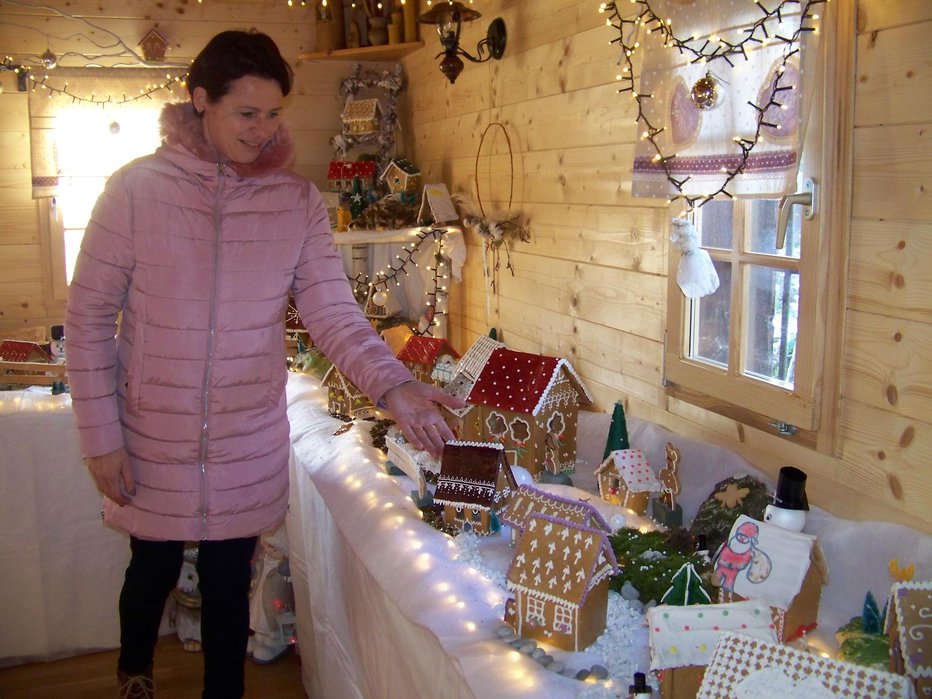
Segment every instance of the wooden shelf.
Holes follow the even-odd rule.
[[[395,243],[406,243],[417,239],[419,233],[431,230],[430,226],[389,230],[376,231],[368,230],[352,230],[333,233],[336,246],[345,245],[361,245]],[[462,230],[456,223],[451,225],[443,225],[448,234],[457,232],[461,234]]]
[[[308,52],[299,53],[298,58],[302,60],[334,60],[379,61],[395,61],[424,46],[422,41],[406,43],[332,50],[328,51]]]

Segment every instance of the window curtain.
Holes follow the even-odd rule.
[[[128,150],[119,143],[120,138],[125,142],[135,138],[132,129],[123,125],[138,121],[132,117],[143,111],[159,110],[164,103],[187,100],[185,88],[179,83],[145,94],[170,80],[164,69],[80,68],[56,68],[45,75],[33,74],[35,81],[30,81],[29,106],[31,161],[33,199],[56,196],[64,179],[68,177],[107,176],[130,157]],[[106,142],[106,133],[115,147],[106,149],[118,158],[117,164],[103,152],[76,161],[63,157],[62,149],[68,145],[61,138],[74,139],[97,143]],[[157,144],[157,131],[151,134]]]
[[[759,112],[751,103],[764,107],[770,98],[775,72],[782,63],[787,44],[775,40],[765,45],[747,42],[747,60],[742,56],[729,57],[733,66],[721,58],[708,63],[693,62],[696,56],[663,46],[659,31],[649,36],[642,27],[638,38],[643,47],[641,70],[637,93],[653,97],[642,100],[644,114],[655,127],[665,127],[655,139],[665,157],[676,156],[668,162],[677,181],[689,177],[681,193],[700,196],[718,191],[724,181],[723,170],[734,171],[741,161],[743,153],[733,140],[737,137],[752,139],[757,128]],[[803,32],[799,54],[790,59],[780,84],[796,88],[779,94],[778,98],[783,107],[772,106],[766,110],[764,120],[775,126],[762,126],[760,139],[754,147],[742,173],[729,184],[728,191],[735,196],[775,197],[794,191],[806,118],[805,107],[812,102],[805,97],[813,81],[805,79],[816,56],[817,33]],[[669,17],[674,35],[681,40],[697,37],[689,45],[698,48],[706,38],[721,37],[735,44],[748,34],[745,30],[761,17],[761,10],[755,2],[736,3],[726,0],[651,0],[651,8],[660,16]],[[639,140],[636,148],[632,189],[634,196],[667,197],[678,193],[667,177],[661,163],[655,161],[656,150],[648,140]],[[780,20],[767,21],[768,36],[793,36],[800,24],[800,4],[788,4]],[[690,95],[698,81],[711,77],[719,98],[714,107],[700,110]],[[778,7],[778,0],[761,0],[769,8]],[[639,123],[639,134],[645,125]]]

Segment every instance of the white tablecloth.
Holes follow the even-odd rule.
[[[298,639],[305,687],[312,699],[392,699],[397,697],[472,698],[546,697],[556,699],[579,696],[583,683],[547,671],[535,661],[508,648],[494,635],[501,622],[502,589],[459,560],[450,539],[421,522],[415,506],[397,479],[378,470],[378,452],[370,446],[369,435],[357,426],[345,434],[333,435],[342,423],[326,415],[321,393],[308,377],[294,377],[289,384],[289,411],[295,455],[288,523],[289,549],[298,616]]]
[[[324,396],[313,378],[296,374],[289,380],[288,393],[294,455],[288,534],[298,617],[298,631],[304,683],[311,699],[369,699],[403,697],[471,697],[484,698],[593,696],[591,686],[550,672],[496,640],[503,589],[464,563],[450,539],[422,523],[404,485],[406,477],[384,475],[376,462],[381,458],[360,424],[340,436],[333,433],[344,424],[326,415]],[[886,567],[891,559],[915,564],[915,581],[932,576],[932,537],[901,525],[843,520],[813,506],[804,531],[818,536],[830,571],[829,581],[823,591],[818,628],[811,639],[816,648],[835,654],[834,631],[862,611],[865,594],[870,590],[882,607],[892,581]],[[656,425],[632,418],[627,421],[631,445],[642,448],[656,471],[663,465],[665,443],[670,440],[681,450],[680,477],[683,490],[680,497],[687,523],[720,479],[747,472],[774,487],[773,483],[733,453],[716,446],[676,436]],[[572,476],[577,488],[590,492],[597,489],[592,467],[600,462],[611,415],[587,413],[580,418],[580,461],[587,466]],[[574,654],[575,668],[586,668],[594,660]]]
[[[104,526],[100,515],[101,499],[80,458],[69,395],[52,396],[49,387],[34,387],[24,391],[0,391],[0,590],[0,666],[31,660],[44,660],[114,647],[119,643],[117,603],[129,552],[126,536]]]

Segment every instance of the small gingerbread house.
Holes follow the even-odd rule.
[[[499,512],[509,500],[517,485],[501,444],[458,441],[451,441],[444,446],[437,486],[434,495],[434,502],[443,506],[444,520],[447,525],[466,531],[484,535],[497,532],[500,528]]]
[[[695,696],[718,640],[725,633],[733,631],[770,642],[777,641],[775,628],[769,607],[757,600],[722,604],[701,604],[685,606],[662,604],[647,610],[646,616],[651,654],[651,669],[662,672],[660,691],[664,699],[691,699]]]
[[[350,135],[359,136],[375,133],[380,130],[381,114],[381,108],[377,98],[369,99],[354,99],[347,102],[341,115],[341,119],[343,123],[345,132]]]
[[[629,509],[640,515],[645,513],[652,493],[659,493],[663,487],[643,453],[639,448],[613,450],[594,472],[598,481],[600,496],[606,501]]]
[[[155,62],[163,62],[165,57],[165,52],[169,45],[168,40],[154,28],[150,28],[140,41],[138,45],[142,50],[143,56],[146,61]]]
[[[908,699],[914,696],[907,677],[821,656],[783,644],[770,642],[739,633],[725,633],[719,639],[705,672],[697,695],[698,699],[731,699],[735,697],[784,697],[788,699],[799,697],[831,697],[835,699]]]
[[[561,519],[583,527],[598,529],[611,534],[611,528],[599,512],[591,503],[562,497],[527,485],[521,485],[515,493],[501,517],[502,522],[510,526],[512,534],[512,543],[516,544],[526,527],[527,520],[534,515],[545,515]]]
[[[322,386],[327,390],[328,410],[331,414],[348,416],[352,418],[366,419],[373,416],[375,412],[375,407],[367,396],[350,381],[335,365],[331,365],[322,379]]]
[[[381,180],[386,186],[391,194],[405,195],[414,200],[421,187],[421,174],[419,169],[411,162],[403,158],[395,158],[389,162],[381,176]]]
[[[340,161],[330,161],[328,169],[328,185],[331,191],[350,193],[353,187],[354,178],[358,176],[363,192],[369,191],[374,187],[376,172],[376,162],[372,160]]]
[[[932,641],[930,641],[930,618],[932,618],[932,582],[927,581],[897,582],[891,588],[887,608],[886,631],[890,639],[890,670],[898,674],[904,675],[912,681],[918,697],[932,697]]]
[[[514,627],[519,636],[539,640],[569,651],[582,651],[594,642],[604,630],[606,622],[609,578],[618,572],[617,562],[606,532],[601,529],[585,527],[557,517],[535,514],[528,517],[507,577],[507,586],[516,596],[506,604],[505,621]]]
[[[449,344],[446,339],[411,334],[407,339],[404,345],[396,356],[410,370],[416,379],[425,383],[433,383],[432,376],[434,369],[441,357],[448,356],[458,360],[459,355]]]
[[[741,599],[751,599],[763,601],[771,607],[777,625],[778,639],[784,643],[813,630],[816,626],[822,587],[828,580],[828,572],[820,546],[815,536],[789,530],[741,515],[736,519],[727,539],[713,557],[713,579],[720,587],[720,601],[725,602]]]
[[[12,340],[4,340],[0,345],[0,360],[8,362],[25,362],[48,363],[52,361],[48,353],[38,344],[32,341]]]
[[[536,478],[544,468],[553,473],[573,470],[576,462],[576,430],[580,406],[590,405],[591,398],[579,375],[566,359],[514,351],[500,346],[490,353],[474,381],[466,370],[457,373],[450,385],[450,392],[465,397],[467,405],[463,409],[444,412],[454,434],[465,440],[498,442],[506,448],[510,463],[524,467]]]

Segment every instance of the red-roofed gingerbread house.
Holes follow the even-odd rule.
[[[433,383],[432,375],[437,362],[445,355],[458,360],[459,354],[448,344],[447,339],[416,335],[410,335],[401,349],[396,356],[412,373],[417,380],[426,383]]]
[[[564,359],[515,351],[500,346],[491,352],[471,386],[467,372],[459,373],[450,384],[458,384],[456,392],[465,397],[467,407],[445,412],[448,422],[459,438],[467,441],[498,442],[504,446],[511,464],[524,467],[536,478],[544,468],[553,473],[574,469],[576,461],[576,432],[580,405],[591,405],[591,398],[581,379],[569,362]]]

